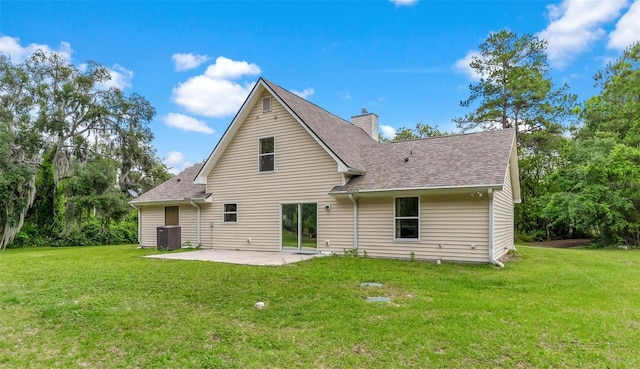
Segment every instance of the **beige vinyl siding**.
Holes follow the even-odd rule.
[[[164,226],[164,212],[165,206],[160,205],[156,206],[140,206],[139,214],[140,230],[140,246],[146,248],[153,248],[157,247],[157,226]],[[179,224],[181,228],[181,243],[184,244],[186,240],[191,242],[192,246],[197,246],[197,209],[189,204],[181,204],[179,207]]]
[[[186,241],[190,242],[191,246],[197,246],[197,209],[190,204],[180,204],[180,214],[179,225],[181,228],[181,244],[184,245]]]
[[[394,197],[359,198],[358,239],[358,246],[361,252],[366,251],[369,256],[389,258],[410,258],[413,251],[416,259],[484,262],[488,262],[488,197],[474,197],[466,195],[435,196],[425,195],[420,196],[420,241],[394,241]]]
[[[494,214],[494,258],[498,259],[506,254],[508,250],[512,249],[514,245],[514,207],[510,171],[510,165],[506,170],[505,181],[502,190],[495,192],[493,208]]]
[[[270,112],[262,112],[262,99],[254,106],[207,178],[207,192],[213,193],[213,202],[210,208],[202,210],[203,224],[214,221],[214,227],[209,237],[203,237],[203,246],[218,249],[232,249],[270,251],[280,251],[280,203],[317,202],[318,211],[318,251],[340,251],[353,246],[352,203],[347,199],[336,199],[327,194],[333,187],[341,184],[341,174],[337,172],[337,163],[274,98]],[[275,172],[258,173],[258,139],[272,136],[275,142]],[[223,223],[223,203],[238,203],[237,223]],[[332,205],[330,210],[324,210],[326,204]],[[324,246],[327,239],[331,246]],[[270,95],[265,92],[262,97]]]
[[[157,234],[156,230],[158,226],[164,225],[164,206],[140,206],[139,209],[140,235],[140,246],[146,248],[155,248],[157,245]]]

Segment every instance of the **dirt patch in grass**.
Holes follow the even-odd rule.
[[[565,240],[552,240],[548,241],[534,242],[524,243],[524,245],[529,246],[551,248],[583,248],[590,244],[593,241],[590,239],[569,239]]]

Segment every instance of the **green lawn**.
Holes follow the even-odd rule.
[[[442,368],[640,368],[640,252],[519,248],[516,259],[500,270],[488,265],[441,264],[342,257],[325,257],[287,266],[269,267],[243,266],[200,262],[146,259],[139,256],[158,252],[129,246],[27,249],[0,251],[0,368]],[[387,296],[393,299],[391,304],[371,304],[363,301],[367,296]],[[383,288],[362,288],[358,284],[369,281],[385,283]],[[256,301],[265,301],[266,309],[257,311],[253,306]]]
[[[293,232],[288,231],[284,231],[282,235],[282,242],[284,247],[291,247],[298,248],[298,234]],[[304,236],[302,238],[302,248],[317,248],[317,238],[311,238]]]

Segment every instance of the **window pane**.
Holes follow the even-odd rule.
[[[237,214],[235,213],[225,213],[224,216],[224,222],[237,222]]]
[[[237,210],[237,204],[224,204],[224,212],[236,212]]]
[[[259,171],[263,172],[264,171],[274,171],[274,155],[261,155],[259,158]]]
[[[418,217],[418,197],[407,197],[405,198],[396,198],[396,217]]]
[[[419,239],[418,224],[419,223],[418,219],[396,219],[396,238]]]
[[[260,139],[260,154],[265,154],[274,153],[274,137],[267,137],[269,138],[264,138]]]

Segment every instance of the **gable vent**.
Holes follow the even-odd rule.
[[[269,96],[267,97],[263,97],[262,100],[262,112],[270,112],[271,110],[271,97]]]

